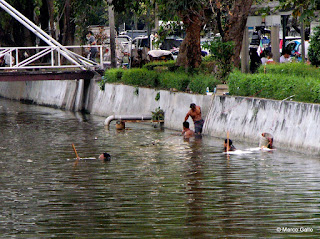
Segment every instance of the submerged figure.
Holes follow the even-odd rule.
[[[190,115],[193,120],[195,127],[195,134],[200,134],[202,133],[202,129],[204,124],[204,120],[202,118],[201,114],[201,110],[200,106],[196,106],[196,104],[192,103],[191,102],[190,107],[191,108],[188,112],[185,118],[185,121],[187,121]]]
[[[231,151],[235,151],[236,149],[233,144],[232,140],[231,139],[227,140],[229,139],[225,139],[224,144],[224,152]],[[229,145],[228,143],[229,140]]]
[[[106,153],[101,154],[99,157],[99,159],[104,161],[104,162],[112,160],[111,159],[111,158],[110,154],[109,154],[105,152]]]
[[[194,136],[195,132],[194,134],[194,131],[190,130],[189,126],[189,122],[185,121],[184,123],[183,121],[183,129],[182,134],[184,137],[185,138],[189,138],[193,136]]]
[[[262,148],[267,148],[272,149],[273,147],[273,136],[269,133],[262,133],[260,138],[259,147]]]

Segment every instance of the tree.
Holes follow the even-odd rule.
[[[304,19],[313,18],[315,15],[315,11],[319,9],[320,7],[320,1],[318,0],[303,0],[305,1],[297,0],[280,0],[280,8],[286,10],[292,10],[292,14],[294,17],[301,16],[303,20]]]
[[[320,64],[320,44],[319,40],[320,36],[320,26],[316,27],[313,35],[311,38],[310,44],[308,52],[309,59],[312,65],[314,65],[318,67]]]
[[[35,45],[35,41],[36,37],[20,23],[3,10],[0,8],[0,39],[1,45],[8,46],[22,46]],[[32,1],[24,0],[8,0],[7,2],[23,14],[29,19],[33,20],[34,22],[39,23],[40,7],[41,9],[42,1],[40,0],[30,0]]]
[[[200,34],[207,20],[207,16],[211,11],[209,7],[208,1],[200,0],[157,0],[160,17],[164,20],[173,20],[173,16],[177,16],[176,20],[182,21],[185,29],[186,34],[184,39],[180,47],[179,54],[177,60],[177,65],[182,66],[186,68],[197,68],[201,63]]]
[[[235,65],[239,67],[240,60],[239,56],[240,54],[243,35],[250,9],[254,0],[211,0],[207,1],[203,0],[156,0],[159,5],[160,14],[167,17],[172,16],[176,13],[183,22],[186,30],[186,36],[180,48],[177,64],[189,67],[198,67],[201,62],[200,33],[204,26],[217,26],[216,29],[220,34],[223,42],[234,42],[235,47],[233,60]]]
[[[80,38],[84,38],[84,33],[86,32],[89,25],[105,24],[107,20],[104,16],[106,11],[106,6],[104,0],[7,0],[7,2],[32,21],[37,25],[41,25],[41,28],[55,38],[56,36],[55,30],[59,31],[60,32],[58,40],[64,45],[69,45],[74,44],[76,29]],[[9,46],[34,46],[35,44],[36,36],[33,34],[20,23],[4,11],[0,10],[0,41],[2,45]],[[54,26],[58,27],[55,29]]]
[[[240,63],[240,54],[244,31],[249,13],[252,5],[254,1],[252,0],[210,0],[211,7],[214,14],[215,21],[218,30],[222,38],[223,42],[234,42],[234,52],[233,59],[234,65],[238,67]]]

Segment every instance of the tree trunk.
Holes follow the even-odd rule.
[[[48,9],[49,21],[50,24],[49,29],[50,34],[53,38],[57,38],[56,37],[54,22],[54,0],[46,0]]]
[[[73,45],[74,41],[74,36],[75,28],[74,23],[71,22],[71,15],[72,9],[71,4],[71,0],[66,0],[65,7],[65,9],[63,21],[63,29],[62,44],[65,45]]]
[[[200,66],[201,62],[201,57],[200,38],[200,34],[202,27],[202,22],[199,15],[191,14],[182,17],[184,25],[185,25],[186,29],[186,35],[180,47],[176,65],[180,66],[184,66],[186,68],[196,68]]]
[[[244,31],[251,6],[252,6],[253,0],[236,0],[230,14],[229,15],[229,20],[227,24],[226,29],[224,33],[223,41],[225,42],[229,41],[233,41],[235,45],[234,56],[233,61],[235,66],[239,68],[240,62],[240,55],[243,37]]]

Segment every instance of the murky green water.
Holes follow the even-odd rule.
[[[113,124],[108,132],[103,126],[104,118],[72,113],[48,108],[0,100],[0,127],[1,131],[0,186],[1,209],[0,218],[0,234],[2,238],[199,238],[287,238],[291,237],[318,238],[320,234],[320,158],[313,156],[301,155],[279,150],[272,152],[258,152],[242,155],[231,155],[229,159],[221,153],[223,140],[208,137],[198,140],[185,141],[173,131],[155,129],[148,124],[126,124],[130,128],[124,132],[116,132]],[[71,143],[74,143],[81,158],[97,158],[100,153],[106,151],[112,155],[112,161],[107,163],[92,159],[82,160],[74,167],[75,158]],[[234,142],[236,147],[242,149],[258,146]]]

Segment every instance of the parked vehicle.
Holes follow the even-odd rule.
[[[173,56],[172,52],[165,50],[152,50],[148,52],[148,55],[150,59],[150,61],[161,60],[173,60]]]
[[[140,36],[135,38],[134,38],[132,42],[132,48],[135,49],[141,49],[145,47],[149,48],[150,50],[150,47],[148,43],[148,37],[146,36]]]
[[[129,36],[125,35],[118,35],[120,36],[116,37],[116,43],[117,45],[121,45],[122,51],[125,53],[129,53],[131,52],[132,44],[132,40]]]

